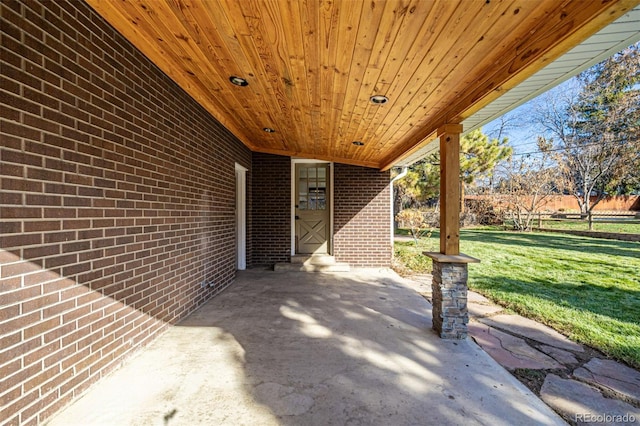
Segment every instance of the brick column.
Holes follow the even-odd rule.
[[[433,262],[432,299],[433,329],[444,339],[465,339],[467,335],[468,312],[467,307],[467,283],[468,279],[467,268],[467,263],[478,263],[479,260],[462,254],[458,255],[446,255],[439,253],[425,252],[424,254],[432,258]]]

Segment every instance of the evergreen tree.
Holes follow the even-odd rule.
[[[508,146],[508,139],[491,139],[483,133],[481,129],[476,129],[460,139],[460,176],[463,192],[465,187],[473,184],[479,179],[491,177],[497,163],[511,156],[512,148]],[[411,166],[406,177],[396,182],[397,205],[401,208],[414,207],[439,197],[440,173],[440,155],[437,151]]]

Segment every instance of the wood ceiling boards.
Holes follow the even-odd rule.
[[[533,0],[372,0],[296,1],[274,0],[87,0],[90,5],[253,151],[319,159],[385,169],[434,138],[436,129],[447,123],[459,122],[610,22],[638,4],[638,0],[587,1]],[[389,103],[373,105],[368,98],[379,93],[389,98]],[[244,87],[231,85],[229,76],[241,76],[250,83]],[[272,134],[262,130],[266,127],[276,129]],[[352,141],[363,141],[364,146],[355,146]]]

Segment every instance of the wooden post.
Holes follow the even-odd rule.
[[[464,183],[462,179],[459,180],[460,190],[460,215],[464,215],[465,213],[465,190]]]
[[[448,255],[459,255],[459,228],[461,195],[460,186],[460,135],[463,126],[459,124],[447,124],[437,130],[440,146],[440,253]]]
[[[541,212],[539,212],[538,215],[538,228],[542,228],[542,223]]]
[[[592,214],[590,211],[588,214],[588,227],[589,231],[592,231],[593,229],[593,219]]]

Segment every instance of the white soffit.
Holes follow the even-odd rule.
[[[463,135],[487,124],[541,94],[560,84],[592,66],[640,40],[640,5],[583,42],[500,97],[470,117],[463,121]],[[409,166],[439,148],[439,141],[436,139],[421,149],[405,159],[398,162],[395,166]]]

